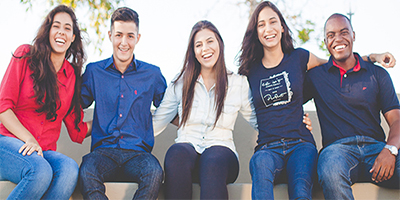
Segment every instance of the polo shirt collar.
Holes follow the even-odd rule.
[[[129,66],[127,70],[128,71],[137,71],[137,70],[139,67],[137,63],[137,59],[136,61],[135,56],[134,54],[132,62]],[[105,64],[104,69],[111,67],[114,67],[114,63],[113,54],[107,61],[106,66]]]
[[[359,54],[354,52],[355,53],[353,53],[356,59],[357,64],[356,65],[356,66],[349,70],[347,71],[350,72],[357,72],[361,70],[362,69],[367,70],[366,66],[361,57]],[[334,62],[332,56],[330,56],[328,63],[325,64],[325,68],[326,67],[328,71],[331,71],[335,69],[339,69],[342,76],[344,73],[348,73],[345,70]]]

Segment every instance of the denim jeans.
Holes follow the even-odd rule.
[[[239,169],[238,159],[234,152],[228,148],[223,146],[213,146],[208,148],[201,154],[197,153],[192,145],[187,143],[176,143],[169,148],[166,154],[164,167],[165,169],[165,199],[192,199],[192,183],[200,183],[200,199],[228,199],[227,184],[235,181],[238,175]]]
[[[372,174],[368,172],[372,167],[376,158],[385,146],[385,143],[366,136],[354,136],[341,139],[329,145],[321,151],[318,163],[318,174],[319,182],[322,187],[324,195],[326,199],[354,199],[352,192],[351,185],[357,182],[370,182],[375,183],[371,180]],[[391,179],[377,184],[377,185],[392,188],[399,188],[400,180],[400,160],[397,155],[394,174]]]
[[[138,188],[134,195],[133,199],[156,199],[158,196],[159,190],[163,177],[163,171],[158,161],[151,153],[138,151],[120,149],[106,148],[99,148],[84,156],[82,162],[79,173],[79,183],[82,194],[85,199],[106,199],[104,182],[111,181],[120,181],[135,182],[139,184]]]
[[[7,199],[69,199],[73,192],[76,186],[78,177],[78,165],[74,160],[58,152],[49,150],[47,151],[43,151],[43,157],[40,156],[35,152],[29,156],[28,155],[24,156],[20,153],[18,153],[19,148],[25,143],[18,139],[0,135],[0,180],[8,180],[18,185],[13,190]]]
[[[249,167],[252,178],[252,199],[274,199],[273,191],[274,183],[279,182],[287,178],[289,198],[292,199],[311,199],[313,183],[313,181],[316,175],[317,153],[316,147],[313,144],[300,139],[282,139],[267,144],[261,147],[251,158]]]

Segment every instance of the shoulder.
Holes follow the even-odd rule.
[[[147,62],[136,59],[137,68],[140,70],[141,69],[146,70],[150,70],[156,72],[161,73],[161,71],[159,67],[155,65],[151,64]]]
[[[234,73],[228,73],[228,80],[229,86],[238,85],[248,85],[247,81],[247,77],[243,75],[241,75]]]
[[[22,44],[24,45],[21,45],[17,48],[13,54],[14,57],[21,57],[28,53],[30,51],[31,45],[26,44]]]
[[[93,70],[97,68],[99,69],[103,68],[103,70],[106,66],[106,65],[111,58],[106,58],[108,59],[99,60],[101,61],[92,62],[86,65],[86,71],[91,70]]]

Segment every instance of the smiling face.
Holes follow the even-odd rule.
[[[281,24],[278,14],[275,12],[269,7],[265,7],[259,14],[257,22],[257,28],[258,38],[260,42],[263,46],[265,48],[277,48],[281,49],[281,42],[282,34],[284,30]]]
[[[197,33],[194,38],[194,50],[195,56],[197,60],[200,64],[202,69],[212,69],[216,63],[219,57],[220,51],[219,43],[218,42],[216,38],[215,33],[208,29],[204,29],[197,32]]]
[[[60,12],[55,15],[50,29],[49,36],[49,40],[52,50],[52,54],[56,54],[64,56],[66,52],[71,45],[75,38],[75,36],[73,32],[73,24],[72,19],[69,14],[68,14],[64,12]]]
[[[138,33],[138,29],[136,25],[133,21],[115,21],[112,27],[110,32],[109,30],[109,38],[112,43],[113,49],[113,53],[114,63],[117,67],[123,65],[127,66],[132,62],[134,49],[140,38],[140,34]]]
[[[355,40],[355,35],[348,20],[346,18],[339,16],[330,18],[326,23],[325,28],[325,43],[328,50],[332,56],[334,60],[338,63],[342,63],[344,62],[353,56],[353,43]]]

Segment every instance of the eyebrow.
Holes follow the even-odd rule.
[[[268,19],[268,20],[277,19],[275,16],[273,16]],[[257,22],[258,23],[263,22],[265,20],[263,19],[262,19]]]
[[[116,31],[116,33],[120,34],[124,34],[124,33],[120,31]],[[128,34],[131,34],[136,35],[134,32],[128,32]]]
[[[55,23],[61,24],[61,22],[57,21],[53,21],[53,25]],[[66,23],[66,25],[73,26],[69,23]]]

